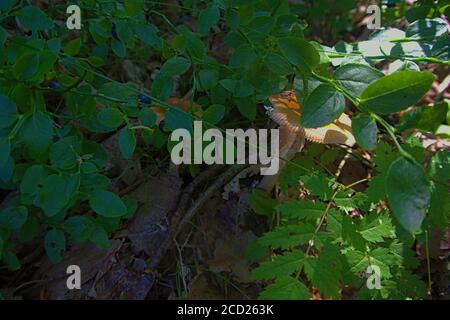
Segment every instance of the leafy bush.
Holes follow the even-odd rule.
[[[274,280],[261,294],[261,298],[309,299],[311,283],[325,297],[340,298],[342,286],[356,287],[360,298],[421,298],[427,295],[426,284],[413,272],[418,264],[410,247],[417,236],[424,242],[430,225],[445,227],[448,223],[448,182],[450,169],[448,152],[437,152],[429,162],[416,137],[402,138],[399,134],[411,128],[434,133],[447,121],[448,101],[438,100],[432,105],[410,110],[429,91],[435,78],[432,73],[420,71],[426,64],[449,65],[448,24],[438,16],[448,13],[448,1],[423,1],[408,10],[403,1],[393,1],[400,6],[383,11],[393,24],[404,11],[410,24],[406,29],[388,28],[373,32],[367,41],[348,43],[340,41],[333,48],[310,40],[315,34],[299,16],[313,24],[330,1],[305,1],[300,5],[290,5],[287,1],[247,0],[204,1],[200,3],[186,1],[171,8],[178,15],[195,18],[195,28],[173,24],[165,12],[169,4],[138,0],[112,1],[78,0],[83,16],[81,32],[65,28],[66,4],[53,1],[39,7],[12,0],[1,2],[0,58],[0,188],[12,191],[6,207],[0,211],[0,258],[13,271],[21,267],[15,245],[42,236],[48,257],[56,263],[69,243],[93,242],[102,248],[108,246],[108,234],[117,229],[121,222],[132,217],[137,205],[136,200],[119,196],[112,190],[105,163],[111,160],[99,142],[102,135],[119,132],[118,147],[123,158],[139,157],[136,131],[157,152],[164,152],[170,132],[178,128],[191,128],[195,117],[220,128],[229,121],[246,120],[253,122],[263,117],[256,109],[272,95],[287,89],[295,89],[302,106],[301,126],[312,128],[326,125],[340,116],[347,101],[354,112],[352,129],[359,147],[375,154],[375,174],[364,193],[353,189],[358,184],[342,185],[316,162],[335,161],[337,155],[313,146],[288,165],[279,178],[283,192],[301,186],[309,191],[306,199],[277,203],[257,192],[254,196],[270,206],[262,212],[280,215],[280,223],[253,244],[271,256],[252,271],[254,280]],[[139,83],[126,83],[110,78],[110,70],[126,59],[144,64],[160,60],[161,66],[158,74],[137,76]],[[336,34],[327,41],[333,41],[350,26],[348,18],[356,1],[345,1],[345,5],[329,9],[346,11],[335,21],[327,22]],[[383,290],[367,290],[361,276],[370,264],[381,268]],[[174,108],[168,101],[175,90],[192,96],[190,112]],[[150,108],[151,104],[160,106],[165,114],[165,128],[157,128],[156,121],[159,115]],[[376,68],[387,64],[391,64],[386,76]],[[405,112],[399,125],[394,126],[397,112]],[[204,111],[198,114],[192,106],[195,101]],[[219,37],[227,49],[215,48]],[[356,218],[348,214],[355,207],[360,212]]]

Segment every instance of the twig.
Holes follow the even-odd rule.
[[[212,185],[199,196],[199,197],[193,204],[186,212],[180,222],[175,226],[174,230],[174,237],[176,238],[185,226],[212,195],[216,192],[236,175],[241,171],[247,167],[247,165],[233,165],[229,169],[216,179]]]

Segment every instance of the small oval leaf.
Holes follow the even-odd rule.
[[[424,219],[430,202],[430,187],[423,168],[418,164],[401,157],[392,163],[388,171],[388,175],[386,181],[386,191],[390,206],[399,224],[406,230],[412,234],[419,230]]]

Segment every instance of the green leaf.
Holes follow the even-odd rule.
[[[0,47],[3,47],[8,35],[7,31],[1,26],[0,27]]]
[[[435,133],[441,124],[445,121],[447,113],[449,109],[450,101],[446,100],[445,101],[438,103],[433,106],[423,106],[415,108],[412,110],[407,112],[402,116],[401,121],[398,127],[400,131],[401,130],[409,129],[413,128],[429,132]]]
[[[277,255],[272,261],[263,263],[258,267],[252,271],[252,279],[255,280],[272,279],[277,278],[281,276],[290,275],[301,268],[303,261],[305,258],[303,252],[297,250],[290,252],[288,252],[282,255]]]
[[[233,68],[242,68],[249,67],[257,58],[257,56],[252,46],[248,45],[249,44],[245,44],[235,49],[230,58],[229,65],[229,66]]]
[[[283,54],[287,59],[290,62],[297,67],[303,72],[308,72],[319,64],[320,60],[320,56],[315,47],[307,41],[296,37],[286,37],[278,39],[278,46]]]
[[[119,109],[115,108],[104,108],[98,113],[97,117],[100,123],[106,127],[111,130],[113,130],[119,127],[123,122],[124,121],[122,112]]]
[[[61,253],[66,247],[66,242],[64,233],[60,230],[51,230],[47,232],[44,240],[44,244],[46,252],[51,262],[56,264],[61,261]]]
[[[11,271],[16,271],[20,269],[21,268],[21,264],[20,261],[15,253],[13,253],[8,251],[3,253],[3,258],[2,256],[3,261],[8,267]]]
[[[212,105],[206,109],[203,115],[203,119],[207,124],[211,124],[213,125],[217,124],[221,121],[224,116],[225,112],[225,108],[223,105],[215,104],[213,105]]]
[[[367,87],[371,83],[379,79],[385,75],[382,72],[376,69],[370,67],[366,65],[360,64],[349,63],[342,66],[335,71],[334,76],[336,82],[341,88],[345,89],[350,93],[356,97],[360,97],[362,93]]]
[[[19,132],[19,136],[21,141],[25,144],[27,148],[32,154],[37,155],[41,155],[47,152],[52,142],[53,138],[53,122],[49,116],[39,111],[35,112],[28,118]]]
[[[15,77],[19,80],[31,80],[36,74],[38,69],[39,61],[39,54],[34,52],[23,55],[19,58],[14,65],[13,69],[13,73]]]
[[[345,108],[345,97],[332,86],[328,84],[323,84],[319,86],[308,96],[302,109],[301,126],[305,128],[315,128],[324,126],[330,123],[341,115]]]
[[[316,173],[300,178],[303,182],[305,187],[313,194],[317,196],[324,201],[328,201],[332,197],[333,191],[332,189],[333,181],[322,173]]]
[[[158,75],[152,83],[151,92],[153,96],[161,100],[165,100],[171,96],[174,88],[174,81],[172,77],[167,77],[161,73],[158,74]]]
[[[379,114],[388,114],[398,112],[414,104],[424,96],[431,87],[434,80],[433,74],[427,72],[407,71],[400,71],[382,78],[369,85],[364,91],[361,96],[361,103],[368,109]]]
[[[145,43],[146,45],[150,45],[154,46],[158,48],[162,48],[163,44],[163,40],[157,35],[158,31],[159,31],[157,27],[151,24],[147,24],[142,23],[133,25],[134,30],[139,39]]]
[[[385,260],[389,260],[389,253],[387,248],[378,248],[368,254],[355,250],[349,250],[345,255],[350,268],[350,271],[354,273],[365,272],[370,265],[377,266],[380,268],[382,278],[383,277],[390,278],[391,274],[389,266]]]
[[[168,60],[162,65],[160,72],[164,77],[170,77],[183,74],[188,71],[191,66],[190,62],[186,59],[181,57],[176,57]]]
[[[157,116],[154,111],[148,108],[147,108],[140,110],[139,118],[142,124],[148,127],[153,127],[156,125],[157,117]]]
[[[95,227],[93,221],[87,217],[81,216],[74,216],[67,219],[64,223],[64,228],[67,233],[72,237],[75,242],[81,243],[89,239]]]
[[[90,205],[93,210],[98,214],[105,217],[110,218],[122,217],[127,214],[127,209],[125,205],[119,197],[113,193],[107,191],[101,190],[97,191],[90,196]]]
[[[139,14],[144,8],[144,0],[125,0],[124,5],[125,11],[127,15],[133,17]]]
[[[180,128],[184,128],[190,132],[192,132],[193,124],[190,114],[181,110],[177,108],[173,107],[168,110],[165,117],[165,120],[170,130],[173,131]]]
[[[45,169],[40,165],[34,165],[32,166],[31,166],[26,170],[20,185],[20,191],[25,194],[34,194],[38,191],[38,187],[42,182],[46,176]]]
[[[299,281],[299,280],[289,276],[285,276],[279,278],[272,284],[266,287],[262,293],[260,294],[259,299],[264,300],[308,300],[312,297],[307,287]]]
[[[352,119],[352,131],[359,146],[366,150],[372,150],[376,148],[377,144],[377,138],[378,130],[377,125],[374,119],[367,115],[361,113]]]
[[[406,230],[411,233],[414,233],[420,229],[430,202],[430,192],[429,183],[422,167],[418,164],[401,157],[392,163],[389,169],[386,181],[386,188],[389,204],[398,223]]]
[[[47,16],[44,12],[37,7],[33,6],[26,6],[21,9],[19,13],[18,18],[23,27],[33,31],[37,31],[49,29],[53,28],[53,22]]]
[[[111,42],[111,46],[113,51],[117,56],[121,58],[125,58],[126,56],[126,48],[124,44],[120,41],[114,38],[113,38]]]
[[[417,39],[423,39],[434,40],[439,37],[448,34],[449,30],[447,24],[444,20],[440,19],[422,19],[416,21],[409,25],[406,31],[406,37]]]
[[[252,194],[250,200],[250,205],[253,210],[257,213],[261,215],[271,215],[274,213],[277,202],[268,195],[262,190],[260,190],[256,189]]]
[[[10,156],[11,147],[10,140],[8,137],[0,137],[0,167],[3,167],[6,163],[8,160]]]
[[[45,215],[49,217],[52,217],[60,213],[67,203],[69,199],[66,190],[67,184],[66,180],[62,177],[58,175],[49,175],[42,183],[42,188],[38,189],[37,195],[34,201],[34,204],[39,207],[43,210]]]
[[[132,156],[136,147],[136,139],[135,135],[134,130],[129,129],[125,129],[120,132],[119,137],[119,148],[121,152],[125,159],[130,159]]]
[[[289,62],[282,56],[276,53],[270,52],[266,57],[264,61],[265,64],[268,69],[272,72],[278,75],[283,76],[288,75],[293,73],[293,69]]]
[[[22,228],[26,221],[28,217],[28,209],[23,206],[18,207],[10,207],[5,209],[0,212],[0,227],[5,228],[11,230],[18,230]]]
[[[204,69],[199,72],[199,81],[201,86],[203,90],[209,90],[215,87],[218,83],[219,79],[219,75],[217,71],[216,70],[208,69]]]
[[[74,56],[78,54],[81,48],[82,42],[81,36],[68,42],[64,47],[64,53],[69,56]]]
[[[428,212],[430,220],[432,221],[434,225],[444,231],[447,226],[449,220],[450,222],[450,200],[448,186],[438,183],[431,182],[431,195],[429,212]]]
[[[6,96],[2,95],[0,95],[0,115],[1,113],[0,122],[0,129],[6,128],[12,125],[16,121],[17,117],[17,108],[15,103]]]
[[[91,241],[100,248],[104,248],[105,249],[109,247],[109,240],[108,235],[106,231],[103,227],[99,226],[96,226],[91,235],[89,240]]]
[[[280,248],[287,249],[291,247],[306,243],[314,237],[315,229],[313,225],[307,224],[299,224],[295,225],[289,225],[275,228],[274,230],[266,233],[260,238],[258,239],[258,243],[263,246],[270,247],[275,248],[273,249]]]
[[[0,259],[1,261],[4,247],[4,241],[2,237],[1,236],[0,234]]]
[[[236,98],[235,101],[237,107],[240,113],[246,118],[253,121],[256,117],[256,105],[253,99],[251,98],[239,98],[241,99]]]
[[[430,162],[429,169],[429,175],[434,178],[432,179],[445,183],[447,182],[445,181],[450,179],[450,151],[438,151],[432,158]]]
[[[0,2],[0,10],[2,10],[4,14],[5,13],[12,9],[17,3],[17,0],[2,0],[4,1]]]
[[[76,136],[72,136],[70,137],[66,137],[53,144],[50,150],[50,158],[51,164],[57,168],[61,169],[66,170],[70,169],[76,166],[79,154],[81,150],[81,146],[80,142]]]
[[[360,231],[359,231],[363,238],[370,242],[382,242],[386,240],[383,238],[391,238],[395,237],[394,229],[391,223],[391,221],[387,215],[382,215],[378,216],[374,215],[370,217],[372,221],[366,225],[362,227]],[[363,218],[368,219],[366,216]]]
[[[292,219],[296,219],[310,221],[314,222],[324,214],[326,207],[324,203],[304,200],[292,200],[283,203],[277,206],[277,210],[281,212],[282,216],[285,216]]]
[[[210,28],[217,24],[219,21],[220,17],[220,13],[219,8],[215,5],[213,5],[201,11],[198,17],[197,28],[198,32],[202,34],[207,34],[210,30]]]
[[[340,298],[339,287],[341,279],[341,269],[340,254],[337,247],[328,244],[322,251],[319,258],[309,258],[304,260],[304,269],[306,275],[311,282],[320,292],[329,297],[336,298]]]
[[[8,182],[12,178],[14,171],[15,166],[15,162],[13,158],[10,155],[2,166],[0,166],[0,180],[4,182]]]

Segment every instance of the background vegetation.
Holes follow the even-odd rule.
[[[115,1],[76,0],[82,11],[82,30],[67,30],[66,1],[33,1],[3,0],[0,5],[0,270],[1,296],[5,298],[161,298],[364,299],[446,298],[448,294],[449,198],[449,77],[448,1],[381,1],[383,29],[372,32],[366,28],[366,1],[339,0],[291,1],[278,0],[154,1],[135,0]],[[192,128],[193,119],[201,119],[209,128],[267,128],[273,126],[263,107],[270,96],[286,89],[295,91],[304,115],[299,124],[304,127],[326,126],[344,111],[353,118],[353,132],[357,143],[353,148],[307,144],[303,152],[290,161],[279,177],[279,191],[268,194],[254,188],[262,177],[237,167],[191,165],[175,168],[170,164],[168,135],[177,128]],[[68,264],[79,264],[84,271],[83,290],[75,293],[65,290],[64,272]],[[367,290],[365,270],[372,265],[380,266],[382,290]]]

